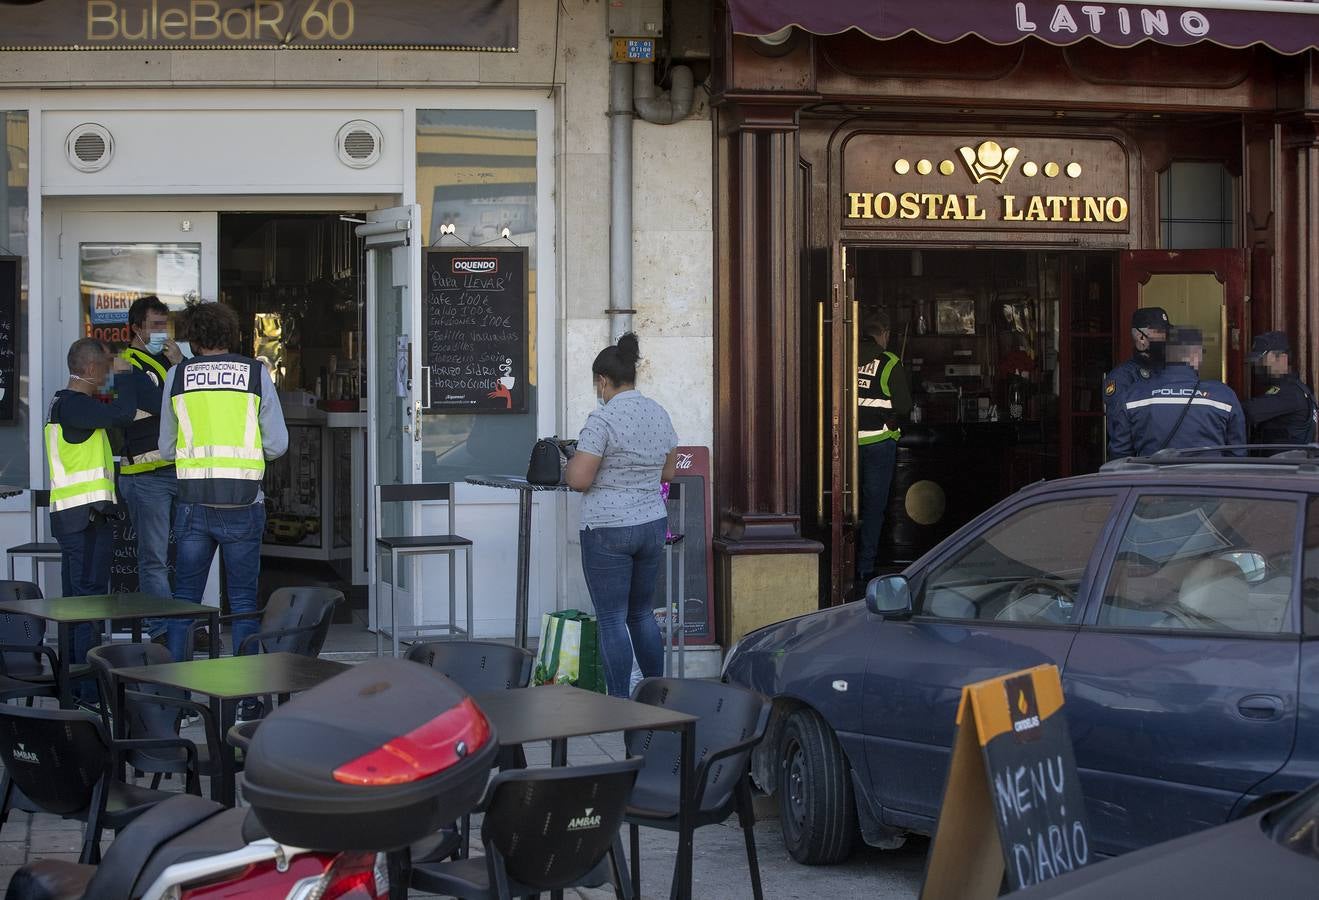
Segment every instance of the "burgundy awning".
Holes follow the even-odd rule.
[[[1306,0],[1206,0],[1197,4],[1184,0],[1165,3],[1061,2],[1047,0],[729,0],[735,33],[769,37],[793,25],[821,36],[856,29],[878,40],[914,33],[944,44],[973,34],[994,44],[1010,44],[1032,37],[1060,46],[1091,38],[1113,47],[1125,47],[1148,41],[1179,47],[1207,41],[1234,49],[1260,44],[1288,55],[1319,47],[1319,3]]]

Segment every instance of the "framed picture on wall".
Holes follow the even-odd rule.
[[[976,334],[976,318],[975,301],[971,299],[936,299],[935,303],[936,333],[940,335],[951,335],[972,336]]]

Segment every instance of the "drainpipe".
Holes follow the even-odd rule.
[[[631,330],[634,311],[632,301],[632,162],[634,112],[648,123],[666,125],[682,120],[691,112],[694,95],[694,81],[691,68],[677,65],[672,71],[672,90],[657,95],[653,63],[616,63],[611,63],[610,82],[611,164],[610,273],[610,341],[616,343],[621,335]]]
[[[608,314],[610,319],[610,342],[615,343],[625,333],[631,330],[634,310],[632,306],[632,156],[633,134],[633,82],[628,63],[613,62],[611,66],[609,111],[611,131],[610,293]]]
[[[640,63],[635,65],[633,76],[633,86],[634,104],[638,115],[644,120],[653,124],[668,125],[684,119],[691,111],[694,95],[694,80],[692,70],[686,66],[675,66],[671,73],[672,89],[658,95],[654,79],[654,63]]]

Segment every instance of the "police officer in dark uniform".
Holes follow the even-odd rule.
[[[1255,369],[1256,382],[1263,391],[1246,403],[1246,411],[1252,443],[1267,444],[1306,444],[1315,441],[1317,406],[1314,394],[1290,369],[1289,342],[1285,332],[1273,331],[1255,336],[1249,359]]]
[[[1154,371],[1163,369],[1162,351],[1171,327],[1166,311],[1159,307],[1144,307],[1134,311],[1131,318],[1131,333],[1134,349],[1133,356],[1118,366],[1105,376],[1103,390],[1109,450],[1108,459],[1121,458],[1113,449],[1114,432],[1118,410],[1118,400],[1135,382],[1149,379]]]
[[[1170,331],[1166,347],[1167,363],[1162,369],[1151,370],[1149,378],[1140,377],[1118,396],[1117,408],[1111,423],[1110,458],[1148,456],[1167,448],[1183,449],[1244,444],[1246,439],[1244,412],[1235,393],[1221,381],[1201,379],[1198,373],[1203,356],[1202,337],[1197,329],[1179,328]],[[1151,344],[1154,358],[1165,348]],[[1243,451],[1228,451],[1233,455],[1241,455]]]

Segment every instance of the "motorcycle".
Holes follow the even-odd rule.
[[[400,660],[378,660],[360,664],[278,707],[258,728],[246,758],[244,794],[251,807],[230,809],[193,795],[180,793],[143,814],[120,832],[97,867],[58,860],[36,860],[15,872],[5,900],[215,900],[237,896],[289,900],[378,900],[406,896],[406,849],[439,836],[479,803],[498,745],[492,726],[470,697],[453,682],[428,668]]]

